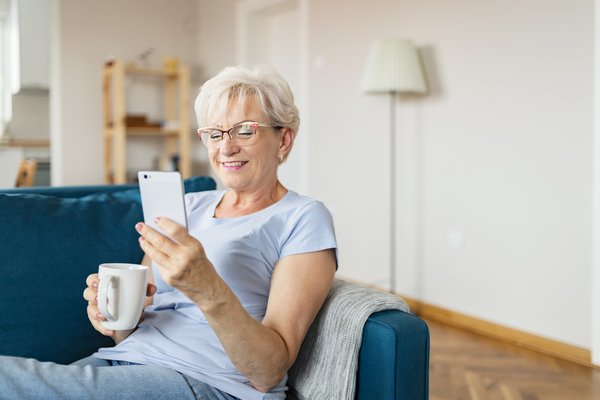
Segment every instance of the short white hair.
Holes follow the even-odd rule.
[[[214,122],[210,119],[223,114],[227,111],[231,98],[244,103],[246,96],[255,96],[262,111],[265,115],[269,124],[273,126],[288,128],[297,133],[300,121],[298,109],[294,103],[294,97],[287,82],[273,67],[265,66],[238,66],[234,67],[227,67],[218,74],[203,84],[195,101],[195,111],[199,127],[205,127]]]

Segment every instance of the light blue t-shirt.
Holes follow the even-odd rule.
[[[202,243],[208,258],[251,316],[259,322],[264,318],[269,294],[271,277],[277,262],[285,256],[336,248],[336,243],[332,218],[326,207],[322,203],[290,191],[278,202],[253,214],[232,218],[214,218],[215,210],[226,191],[221,190],[186,194],[189,233]],[[218,338],[207,322],[201,310],[183,294],[164,282],[154,267],[155,284],[158,290],[154,297],[154,303],[145,309],[144,320],[130,336],[115,347],[101,349],[93,355],[99,358],[165,366],[202,381],[242,399],[285,399],[287,375],[271,392],[264,394],[251,387],[248,379],[237,370],[227,356]]]

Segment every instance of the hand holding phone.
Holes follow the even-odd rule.
[[[163,235],[168,236],[162,229],[157,226],[154,220],[157,217],[166,217],[183,226],[187,229],[187,221],[184,198],[184,188],[180,172],[144,171],[139,171],[138,175],[144,218],[144,222],[149,226],[155,229]]]

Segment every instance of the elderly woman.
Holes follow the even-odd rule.
[[[88,301],[88,317],[98,332],[113,337],[117,346],[101,350],[69,367],[23,360],[10,367],[20,371],[24,385],[33,385],[43,398],[57,397],[248,399],[285,399],[287,371],[295,360],[308,329],[331,287],[336,268],[336,244],[331,216],[322,203],[288,190],[278,179],[278,168],[291,151],[299,125],[298,112],[288,85],[274,69],[229,67],[204,84],[196,100],[195,108],[199,124],[198,135],[205,146],[214,172],[226,189],[188,194],[186,198],[189,231],[166,218],[159,218],[157,224],[171,240],[141,222],[136,225],[141,247],[151,261],[155,279],[148,289],[149,297],[142,321],[134,331],[110,331],[101,326],[103,320],[96,303],[98,280],[97,273],[88,277],[84,298]]]

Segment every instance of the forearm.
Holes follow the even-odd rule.
[[[249,315],[233,292],[220,278],[219,282],[215,282],[215,298],[207,301],[206,297],[197,302],[202,310],[207,320],[219,338],[229,358],[239,371],[244,374],[256,389],[265,392],[275,386],[282,380],[290,365],[290,356],[285,342],[277,332],[257,321]]]

